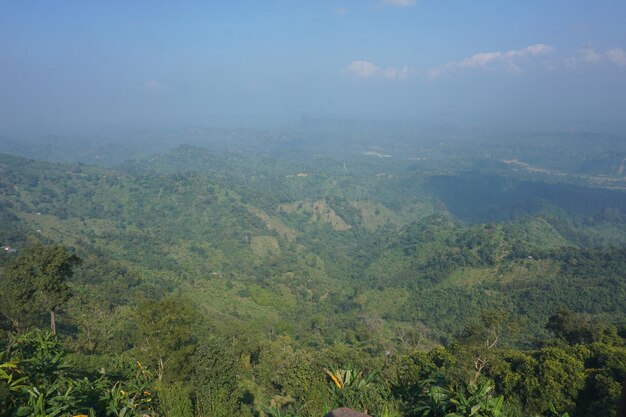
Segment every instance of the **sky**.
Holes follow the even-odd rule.
[[[111,127],[188,127],[276,125],[292,123],[305,118],[341,118],[430,121],[476,125],[484,124],[553,125],[563,128],[587,123],[597,126],[626,123],[626,2],[603,0],[386,0],[124,1],[60,1],[0,0],[0,132],[25,130],[96,129]]]

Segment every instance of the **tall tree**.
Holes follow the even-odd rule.
[[[8,314],[15,322],[26,313],[41,310],[49,312],[50,316],[50,327],[53,333],[56,334],[56,310],[70,298],[72,294],[68,282],[72,275],[74,267],[80,262],[80,258],[70,252],[62,245],[45,246],[37,244],[29,247],[5,268],[3,280],[5,284],[7,300],[4,304]]]
[[[198,318],[196,311],[188,299],[171,297],[160,300],[146,300],[137,305],[136,320],[139,326],[138,339],[138,347],[153,363],[157,371],[157,379],[162,380],[165,374],[167,381],[188,373],[189,359],[196,349],[196,342],[194,325]]]

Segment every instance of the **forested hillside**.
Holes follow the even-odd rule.
[[[379,416],[473,415],[498,416],[614,416],[626,370],[626,194],[618,177],[597,178],[593,164],[561,176],[569,167],[528,159],[546,168],[540,172],[500,159],[500,148],[489,159],[461,149],[462,157],[414,159],[366,154],[339,155],[295,149],[288,155],[182,145],[164,152],[105,166],[37,161],[6,154],[0,155],[1,326],[0,415],[63,415],[268,416],[320,416],[336,406],[348,406]]]

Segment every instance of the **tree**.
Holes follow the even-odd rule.
[[[198,319],[192,303],[186,299],[172,297],[160,300],[146,300],[137,305],[136,317],[139,328],[138,337],[138,346],[141,352],[145,354],[156,367],[157,378],[160,382],[165,375],[168,382],[175,379],[174,377],[185,375],[189,371],[188,367],[189,359],[195,350],[196,344],[194,322]]]
[[[73,295],[67,281],[72,277],[74,267],[80,262],[80,258],[70,252],[63,246],[58,245],[50,246],[45,246],[37,244],[29,247],[5,268],[3,279],[7,292],[4,304],[5,314],[17,325],[19,318],[33,311],[42,310],[49,312],[50,316],[50,326],[52,333],[56,335],[56,310],[68,300]]]
[[[470,385],[475,385],[493,357],[493,352],[497,345],[502,343],[502,339],[506,339],[516,332],[520,325],[518,321],[509,319],[508,315],[504,311],[494,310],[488,310],[481,313],[480,318],[472,322],[466,326],[460,339],[465,343],[461,347],[460,351],[467,350],[471,354],[474,372],[469,381]]]
[[[33,306],[35,288],[25,280],[20,279],[20,277],[6,271],[0,277],[0,285],[2,288],[2,297],[0,297],[0,310],[5,317],[10,321],[13,327],[19,331],[22,326],[23,321],[30,319],[37,311]]]
[[[600,338],[601,328],[599,324],[590,323],[586,318],[567,309],[561,308],[553,315],[549,319],[546,325],[546,329],[552,332],[557,338],[566,341],[569,345],[580,344],[586,344],[594,342]]]

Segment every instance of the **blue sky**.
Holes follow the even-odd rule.
[[[0,16],[0,130],[86,128],[117,126],[148,127],[277,124],[293,122],[304,116],[425,120],[470,124],[558,125],[567,128],[571,123],[612,124],[626,121],[626,1],[516,0],[401,0],[167,1],[3,1]]]

